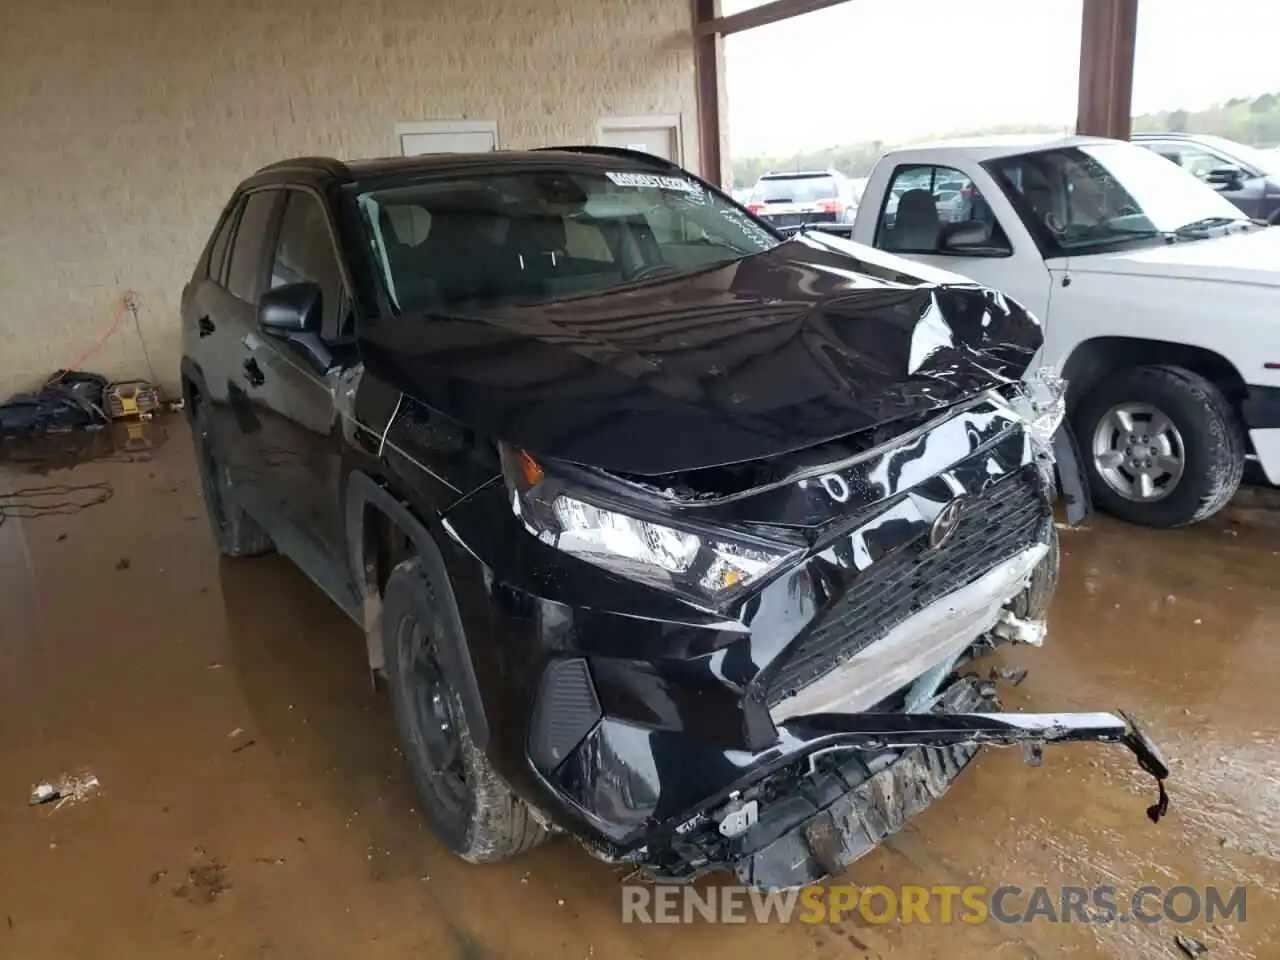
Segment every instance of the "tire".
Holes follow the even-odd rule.
[[[193,438],[204,499],[215,541],[221,554],[231,558],[253,557],[272,552],[275,546],[270,538],[243,508],[235,503],[229,475],[217,458],[212,446],[209,416],[206,409],[202,403],[195,410],[193,426]]]
[[[1204,377],[1179,367],[1154,366],[1129,369],[1101,384],[1079,404],[1072,420],[1095,504],[1107,513],[1138,525],[1166,528],[1188,525],[1216,513],[1232,498],[1242,481],[1245,459],[1244,437],[1234,412],[1220,391]],[[1164,464],[1181,466],[1154,479],[1147,487],[1131,465],[1133,457],[1147,457],[1138,467],[1161,472]],[[1119,409],[1126,411],[1136,443],[1127,447]],[[1165,417],[1173,430],[1164,430],[1156,415]]]
[[[1032,620],[1045,618],[1059,578],[1060,566],[1060,548],[1057,530],[1055,526],[1051,531],[1049,550],[1032,572],[1030,583],[1012,602],[1012,612],[1019,618]]]
[[[381,622],[388,684],[406,763],[435,833],[461,858],[473,863],[500,861],[540,844],[549,835],[522,800],[515,796],[493,770],[483,752],[472,743],[458,689],[445,666],[449,660],[436,655],[446,629],[433,586],[418,557],[401,562],[391,573],[385,589]]]
[[[1276,226],[1280,226],[1280,209],[1278,209],[1272,213],[1268,221],[1269,225]]]

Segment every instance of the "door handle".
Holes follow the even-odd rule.
[[[265,377],[262,370],[254,358],[250,358],[244,361],[243,368],[249,385],[254,386],[261,386],[265,381]]]
[[[210,317],[206,315],[198,319],[197,324],[198,336],[202,338],[209,336],[216,330],[215,326]]]

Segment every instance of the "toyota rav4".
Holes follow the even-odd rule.
[[[207,505],[219,549],[236,558],[276,550],[294,560],[365,632],[369,666],[388,686],[410,772],[442,840],[468,861],[501,859],[559,831],[573,834],[595,855],[680,880],[717,867],[768,888],[808,883],[859,857],[945,789],[982,744],[1121,743],[1161,782],[1168,773],[1153,747],[1123,714],[1002,714],[988,684],[960,671],[973,652],[999,642],[1040,642],[1059,560],[1051,502],[1057,469],[1073,515],[1085,509],[1082,484],[1061,432],[1061,381],[1026,370],[1042,339],[1037,321],[1004,295],[841,240],[805,234],[787,239],[692,174],[642,153],[587,147],[345,163],[305,158],[267,166],[235,190],[183,294],[183,382]]]

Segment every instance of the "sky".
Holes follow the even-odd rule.
[[[1082,0],[852,0],[831,8],[727,37],[725,51],[731,155],[784,154],[804,149],[873,140],[893,141],[1002,123],[1075,124]],[[1233,97],[1280,90],[1280,57],[1275,51],[1280,32],[1280,0],[1140,0],[1133,101],[1134,114],[1181,107],[1196,110]],[[722,0],[724,14],[759,5],[764,0]]]

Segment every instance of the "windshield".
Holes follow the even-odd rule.
[[[1031,232],[1063,253],[1090,250],[1119,243],[1164,237],[1185,226],[1206,221],[1243,219],[1241,212],[1210,187],[1153,152],[1124,142],[1054,149],[995,160],[986,164],[1009,196]]]
[[[763,201],[767,203],[808,203],[839,198],[838,184],[832,176],[804,176],[802,177],[772,178],[761,180]]]
[[[433,181],[360,193],[358,201],[370,245],[392,303],[402,312],[473,308],[502,304],[543,302],[605,289],[629,282],[728,262],[775,247],[780,241],[738,207],[686,177],[636,171],[566,171],[562,169]]]

